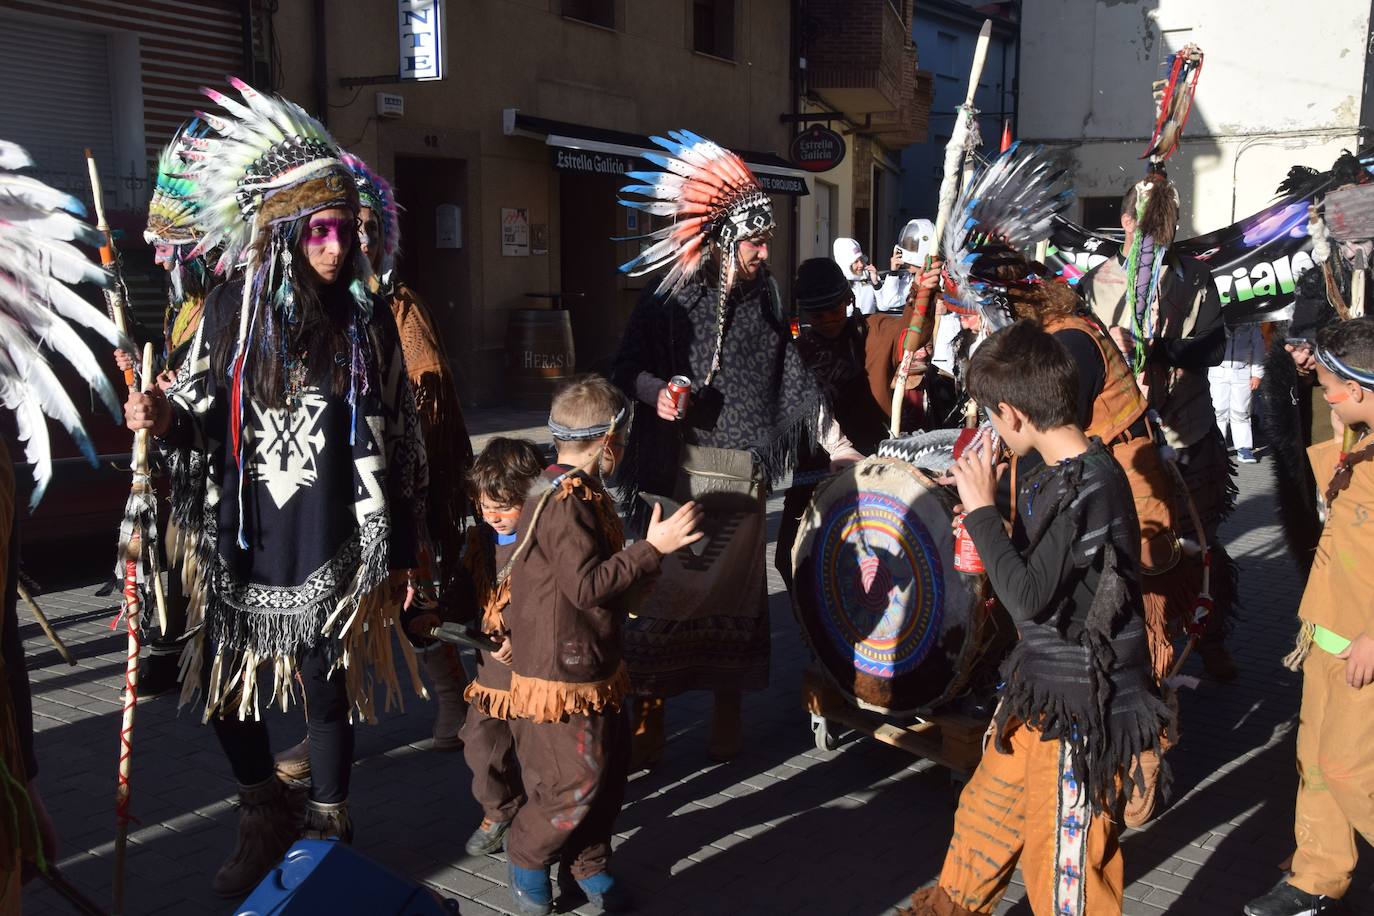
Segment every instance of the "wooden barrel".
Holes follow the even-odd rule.
[[[519,309],[510,311],[506,339],[507,364],[512,396],[515,401],[532,406],[547,406],[555,388],[562,380],[575,373],[575,351],[569,312],[564,310]]]

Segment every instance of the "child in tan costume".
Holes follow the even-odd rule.
[[[622,629],[634,587],[656,573],[663,556],[698,540],[699,509],[691,502],[665,521],[656,506],[645,538],[626,548],[614,501],[601,484],[601,476],[613,472],[623,453],[629,406],[623,394],[603,378],[591,376],[569,383],[555,397],[548,422],[559,454],[524,507],[517,530],[520,541],[511,570],[511,603],[506,615],[513,655],[510,697],[511,729],[529,800],[517,811],[507,837],[511,887],[519,912],[537,915],[552,912],[551,864],[560,863],[560,883],[567,895],[582,894],[602,910],[615,911],[626,907],[625,896],[607,870],[613,823],[621,807],[628,770],[629,729],[620,707],[629,683],[623,660]]]
[[[1317,377],[1335,418],[1346,429],[1363,431],[1312,446],[1308,452],[1317,483],[1325,487],[1326,519],[1299,610],[1302,628],[1298,646],[1285,662],[1304,675],[1296,748],[1300,778],[1295,815],[1296,849],[1290,875],[1244,908],[1247,916],[1294,916],[1335,912],[1349,887],[1356,862],[1356,833],[1374,843],[1374,686],[1374,566],[1368,561],[1371,548],[1368,520],[1374,508],[1374,467],[1365,463],[1374,453],[1368,430],[1374,419],[1374,319],[1360,318],[1328,325],[1318,333],[1314,350]]]
[[[472,584],[480,631],[502,644],[497,652],[479,651],[477,675],[466,688],[467,714],[460,734],[466,761],[473,774],[473,794],[483,811],[483,820],[464,846],[470,856],[498,852],[506,832],[525,796],[509,724],[512,649],[504,616],[510,601],[510,569],[517,542],[517,524],[526,493],[543,470],[543,456],[531,441],[501,437],[490,441],[467,473],[474,500],[478,503],[484,524],[466,529],[460,563]]]

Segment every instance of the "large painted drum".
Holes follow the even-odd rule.
[[[953,569],[952,494],[920,469],[897,458],[870,457],[821,484],[803,518],[793,552],[795,575],[793,607],[816,657],[840,690],[862,707],[892,714],[928,712],[967,679],[979,653],[978,581]]]

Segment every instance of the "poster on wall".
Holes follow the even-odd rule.
[[[534,255],[546,255],[548,252],[548,224],[533,224],[531,227],[531,253]]]
[[[528,208],[501,208],[501,235],[503,256],[528,256],[530,252],[530,228]]]

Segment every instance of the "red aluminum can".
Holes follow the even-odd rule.
[[[961,513],[954,518],[955,528],[954,551],[953,565],[955,569],[962,573],[973,575],[983,574],[985,569],[972,538],[968,534],[964,525],[965,514]]]
[[[691,391],[692,383],[690,378],[680,375],[675,375],[668,382],[668,390],[672,398],[675,409],[680,409],[683,396]]]

